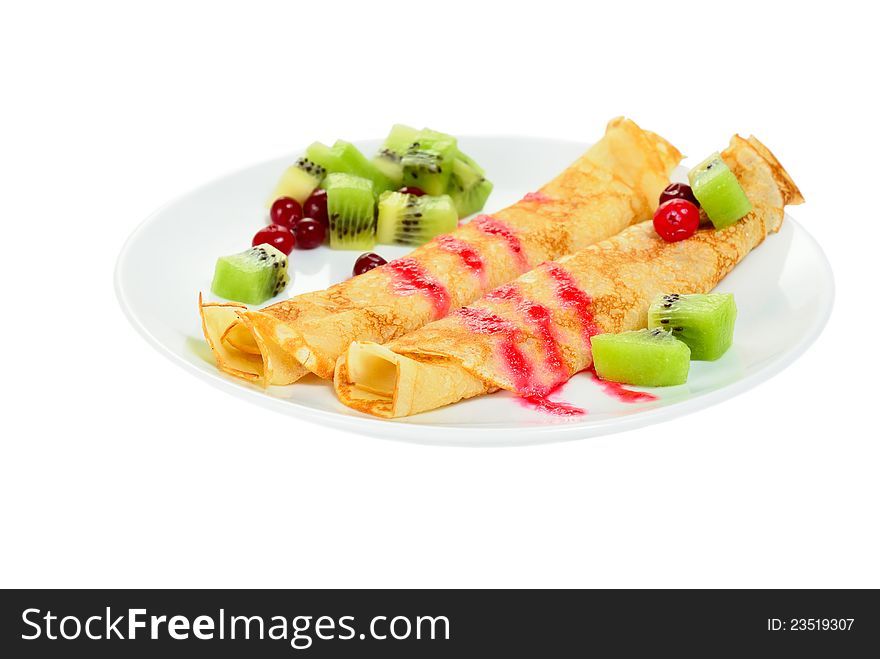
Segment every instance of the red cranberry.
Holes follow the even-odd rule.
[[[278,197],[271,206],[270,215],[272,223],[292,228],[303,216],[303,211],[302,207],[298,201],[290,197]]]
[[[406,186],[399,189],[399,193],[410,194],[419,197],[426,194],[422,189],[414,186]]]
[[[377,254],[372,252],[368,252],[359,256],[354,265],[353,274],[355,276],[362,274],[387,263],[385,259]]]
[[[686,200],[676,198],[665,202],[659,206],[653,217],[653,225],[658,234],[667,242],[674,242],[686,239],[694,234],[698,229],[700,220],[699,211],[695,205]]]
[[[260,244],[268,243],[280,251],[286,254],[290,254],[294,247],[296,242],[295,236],[288,227],[276,224],[271,224],[257,232],[252,241],[252,245],[256,246]]]
[[[325,226],[318,221],[314,219],[306,217],[299,221],[294,230],[296,239],[296,243],[300,249],[312,249],[321,245],[324,241],[326,233]]]
[[[689,201],[699,209],[700,205],[689,185],[684,183],[672,183],[664,189],[660,196],[659,203],[662,204],[671,199],[683,199]]]
[[[319,188],[314,190],[310,196],[306,200],[303,205],[303,210],[304,216],[316,220],[325,226],[325,228],[329,226],[327,207],[327,191]]]

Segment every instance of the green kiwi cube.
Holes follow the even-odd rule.
[[[468,159],[462,158],[463,154],[459,154],[453,162],[452,176],[451,177],[450,188],[462,190],[468,189],[478,184],[484,180],[483,172],[477,167],[470,163]]]
[[[460,218],[466,217],[482,210],[493,189],[493,184],[487,180],[483,180],[478,184],[464,191],[451,191],[450,193]]]
[[[306,152],[306,158],[324,168],[327,173],[341,173],[350,174],[368,179],[373,183],[376,195],[385,190],[395,189],[395,185],[351,143],[338,139],[331,148],[317,141],[309,146]]]
[[[733,294],[673,294],[662,295],[653,301],[649,308],[648,319],[649,328],[661,328],[671,332],[675,337],[688,345],[691,351],[691,359],[696,360],[714,361],[721,357],[732,345],[737,310]]]
[[[462,151],[460,149],[457,154],[456,159],[461,161],[481,176],[485,176],[485,170],[472,158]]]
[[[651,387],[680,385],[687,381],[690,359],[690,350],[686,344],[678,340],[669,332],[659,329],[645,329],[615,334],[599,334],[593,337],[591,341],[594,368],[599,377],[605,380],[626,384]]]
[[[401,187],[403,180],[403,171],[402,158],[418,135],[419,130],[402,124],[395,124],[371,163],[384,174],[397,187]]]
[[[419,196],[398,192],[385,192],[378,199],[377,242],[384,244],[421,245],[438,235],[451,232],[458,226],[458,214],[453,201],[449,195],[432,196],[428,195]]]
[[[456,139],[451,136],[427,129],[420,131],[402,158],[403,176],[403,182],[405,186],[418,187],[429,195],[441,195],[446,193],[452,172],[452,165],[458,152]]]
[[[337,173],[342,171],[345,166],[340,160],[340,153],[331,147],[319,142],[314,142],[306,149],[305,156],[308,160],[317,164],[325,169],[327,173]]]
[[[290,283],[287,270],[288,260],[285,254],[269,244],[261,244],[243,252],[218,258],[211,289],[214,294],[227,299],[248,304],[260,304],[280,293]]]
[[[448,191],[454,202],[460,218],[462,218],[482,210],[493,188],[493,184],[485,178],[483,168],[467,155],[459,150],[454,161]]]
[[[716,229],[722,229],[742,218],[752,210],[752,206],[745,192],[736,177],[717,152],[689,171],[688,177],[694,195]]]
[[[331,173],[326,176],[323,185],[327,192],[327,200],[330,236],[330,247],[334,249],[357,250],[371,249],[375,245],[376,239],[375,202],[373,183],[370,179],[343,173]]]
[[[290,197],[296,199],[301,205],[321,183],[326,173],[326,169],[302,156],[292,165],[284,171],[266,205],[271,206],[278,197]]]
[[[467,170],[467,166],[461,160],[455,160],[449,193],[456,207],[459,217],[463,218],[483,209],[487,200],[493,189],[493,184],[481,176],[475,179],[473,175],[473,170]],[[459,172],[466,172],[460,176]],[[471,182],[465,182],[468,178]]]
[[[341,155],[341,160],[346,163],[349,168],[347,172],[372,180],[374,192],[377,195],[386,190],[396,189],[395,184],[391,181],[377,168],[351,143],[341,140],[337,140],[334,144],[334,149],[339,151]]]

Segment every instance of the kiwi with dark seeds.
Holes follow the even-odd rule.
[[[220,257],[217,261],[211,289],[213,293],[224,298],[248,304],[260,304],[280,293],[289,283],[288,268],[288,257],[270,244],[262,244],[237,254]]]
[[[384,174],[397,187],[402,186],[403,176],[402,158],[414,141],[419,133],[417,129],[401,124],[395,124],[371,163]]]
[[[660,328],[671,332],[675,337],[688,345],[691,351],[691,359],[712,361],[721,357],[731,347],[737,311],[733,294],[690,294],[682,295],[673,293],[659,296],[649,307],[648,316],[649,328]]]
[[[377,242],[385,244],[421,245],[435,236],[453,231],[458,224],[458,216],[454,203],[448,195],[434,196],[427,195],[419,196],[398,192],[386,192],[381,195],[378,203]]]
[[[326,170],[327,174],[336,173],[345,173],[368,179],[373,183],[374,194],[378,195],[383,191],[397,188],[395,184],[389,179],[352,144],[342,140],[337,140],[331,148],[317,141],[309,146],[306,152],[306,157]]]
[[[402,158],[403,174],[403,182],[405,186],[419,188],[429,195],[441,195],[446,193],[452,172],[452,165],[458,152],[456,139],[449,135],[428,129],[420,131]]]
[[[459,152],[459,156],[455,159],[449,187],[449,193],[455,204],[459,217],[465,217],[482,210],[493,188],[493,184],[484,177],[483,170],[471,159],[464,154]]]
[[[334,249],[367,250],[375,246],[376,238],[375,201],[373,184],[369,179],[342,173],[327,174],[323,185],[327,192],[327,206],[330,235],[330,247]]]
[[[752,206],[737,178],[717,152],[691,170],[688,175],[693,194],[699,202],[701,207],[716,229],[722,229],[733,224],[752,210]]]
[[[267,207],[272,205],[277,198],[284,197],[290,197],[296,199],[301,205],[321,183],[326,173],[325,168],[311,161],[307,157],[302,157],[284,171],[267,203]]]

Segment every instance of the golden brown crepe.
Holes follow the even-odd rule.
[[[682,155],[662,138],[621,117],[610,121],[603,138],[553,181],[513,205],[490,216],[483,215],[444,236],[438,237],[405,257],[321,291],[304,294],[254,312],[242,305],[200,302],[204,333],[223,372],[266,385],[293,383],[309,371],[330,379],[337,359],[353,341],[387,342],[414,330],[478,298],[483,293],[513,279],[547,259],[556,258],[612,236],[628,226],[651,216],[657,197],[669,181],[669,176]]]
[[[541,403],[552,389],[591,365],[590,337],[600,332],[618,332],[646,327],[648,304],[662,293],[707,293],[751,251],[782,224],[785,205],[803,202],[797,187],[770,151],[755,138],[734,137],[722,157],[737,176],[752,203],[753,211],[726,230],[703,229],[685,241],[666,243],[656,234],[650,221],[630,227],[614,237],[552,262],[545,263],[514,281],[490,292],[472,305],[383,346],[366,341],[355,342],[338,361],[334,384],[341,402],[355,409],[382,417],[408,416],[503,388]]]

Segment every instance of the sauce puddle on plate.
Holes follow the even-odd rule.
[[[587,370],[593,379],[602,387],[606,394],[622,402],[631,403],[657,401],[659,397],[651,393],[629,390],[619,383],[614,382],[601,379],[595,371],[595,367],[591,365]]]

